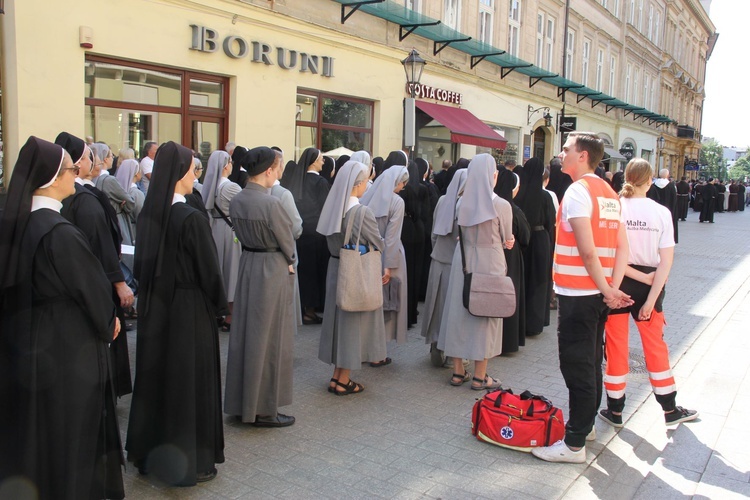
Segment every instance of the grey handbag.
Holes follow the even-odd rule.
[[[367,207],[360,205],[350,217],[347,223],[344,236],[344,247],[340,248],[338,278],[336,293],[336,304],[341,310],[349,312],[358,312],[373,311],[382,307],[383,303],[381,268],[381,253],[368,246],[365,254],[360,251],[360,238],[362,224]],[[359,229],[355,245],[349,245],[355,216],[359,221]]]
[[[512,316],[516,309],[516,296],[514,286],[511,277],[478,273],[468,273],[466,269],[465,255],[461,229],[459,225],[459,239],[464,277],[463,296],[463,306],[474,316],[492,318],[506,318]]]

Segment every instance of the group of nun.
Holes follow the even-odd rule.
[[[195,190],[196,170],[192,150],[170,141],[157,148],[146,199],[137,200],[138,161],[124,159],[109,180],[96,172],[110,167],[112,152],[63,132],[54,144],[31,136],[18,155],[0,225],[0,319],[4,333],[0,341],[0,435],[3,443],[0,470],[20,491],[35,490],[40,498],[124,498],[121,469],[125,462],[124,451],[140,472],[170,485],[190,486],[217,476],[216,464],[224,462],[223,413],[260,428],[292,426],[296,419],[277,411],[293,402],[293,339],[300,323],[322,323],[318,358],[334,367],[327,391],[339,396],[361,393],[366,387],[350,378],[365,362],[377,367],[389,364],[387,342],[405,343],[408,326],[417,322],[409,303],[426,294],[422,333],[453,361],[452,386],[471,382],[472,389],[496,388],[500,382],[486,373],[487,359],[517,349],[527,332],[541,332],[549,299],[547,285],[526,262],[551,256],[549,239],[534,238],[552,223],[546,209],[530,214],[517,207],[512,196],[522,192],[530,206],[540,202],[543,167],[529,161],[521,175],[497,168],[494,157],[482,153],[454,172],[445,194],[431,211],[428,167],[395,150],[381,164],[360,150],[337,168],[330,181],[319,174],[326,163],[320,150],[308,147],[297,162],[283,163],[283,152],[266,147],[212,152],[199,195]],[[397,303],[366,312],[343,311],[336,303],[340,248],[358,243],[381,252],[382,272],[378,286],[401,283]],[[457,237],[461,233],[467,271],[512,276],[519,300],[515,319],[474,318],[462,305],[463,271]],[[126,336],[119,334],[124,312],[134,302],[119,265],[121,242],[135,243],[132,268],[138,284],[135,378],[131,384]],[[117,398],[133,390],[125,447],[121,444],[115,410]],[[218,318],[230,332],[224,396],[221,385]],[[414,233],[404,246],[405,219]],[[463,359],[474,360],[474,374],[465,370]],[[353,225],[350,241],[344,241],[346,224]],[[425,285],[414,285],[421,273]]]

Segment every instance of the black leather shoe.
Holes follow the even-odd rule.
[[[258,427],[284,427],[293,425],[295,423],[295,419],[293,416],[289,416],[278,413],[276,416],[262,416],[256,415],[256,419],[251,425]]]
[[[213,479],[217,476],[217,471],[215,467],[209,471],[202,473],[198,473],[196,476],[196,482],[200,483],[209,481]]]

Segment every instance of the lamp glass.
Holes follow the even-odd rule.
[[[418,84],[421,79],[422,72],[426,62],[419,54],[416,50],[412,50],[406,58],[402,62],[405,72],[407,83],[414,84]]]

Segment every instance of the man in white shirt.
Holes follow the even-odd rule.
[[[142,176],[140,188],[146,195],[147,193],[153,168],[154,160],[159,145],[155,142],[150,141],[145,143],[142,152],[143,156],[140,162],[140,168],[143,175]]]

